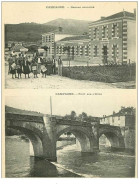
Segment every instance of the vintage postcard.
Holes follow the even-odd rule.
[[[137,29],[137,22],[136,18],[137,6],[137,2],[77,2],[71,3],[67,2],[49,2],[45,3],[35,2],[2,2],[3,45],[3,57],[5,88],[12,89],[78,89],[111,89],[116,88],[127,89],[136,88],[136,64],[137,44],[136,46],[137,37],[136,33]]]
[[[8,178],[50,177],[103,178],[133,178],[137,177],[137,84],[137,11],[137,2],[2,2],[2,85],[3,89],[2,104],[2,145],[3,177]]]

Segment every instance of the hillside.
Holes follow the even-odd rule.
[[[24,110],[19,109],[8,106],[5,106],[5,113],[9,113],[18,114],[25,115],[38,116],[42,116],[43,114],[37,112]]]
[[[39,40],[41,40],[41,34],[56,30],[56,27],[48,25],[39,24],[33,23],[22,23],[20,24],[6,24],[5,27],[5,41],[20,41],[31,42],[35,42]]]
[[[77,34],[77,35],[85,33],[83,32],[88,32],[88,21],[75,20],[71,19],[57,19],[52,21],[51,21],[44,24],[30,23],[11,24],[5,24],[5,42],[10,41],[19,41],[32,42],[36,42],[40,40],[41,40],[41,34],[53,31],[57,32],[58,27],[62,27],[63,31],[63,33],[66,33]]]
[[[62,27],[64,32],[64,33],[75,34],[79,35],[80,33],[80,35],[84,33],[85,32],[89,33],[88,32],[88,27],[89,21],[78,20],[72,19],[66,19],[58,18],[60,19],[53,20],[49,22],[45,23],[45,25],[49,25],[57,27]]]

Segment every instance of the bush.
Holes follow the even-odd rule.
[[[134,65],[130,66],[126,65],[118,66],[112,66],[109,65],[105,66],[89,66],[91,67],[81,66],[67,67],[63,67],[63,76],[68,77],[73,79],[82,80],[86,80],[103,82],[110,83],[120,82],[135,81],[136,77],[136,66]]]

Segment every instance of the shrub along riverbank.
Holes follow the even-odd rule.
[[[83,80],[97,81],[101,82],[112,83],[120,82],[135,81],[136,79],[136,67],[135,65],[131,66],[126,66],[127,65],[123,66],[79,66],[67,67],[63,67],[63,76],[68,77],[72,79]]]

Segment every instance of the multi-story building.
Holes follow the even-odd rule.
[[[47,47],[47,52],[46,56],[51,58],[52,56],[56,56],[56,42],[60,40],[65,38],[66,37],[71,37],[75,35],[65,34],[61,32],[57,33],[59,32],[54,33],[56,32],[50,32],[48,33],[42,34],[42,46],[45,47],[43,46]]]
[[[89,24],[90,47],[90,49],[89,60],[90,64],[107,64],[108,62],[121,63],[135,62],[136,60],[136,15],[135,11],[132,13],[124,11],[123,11],[116,14],[106,17],[101,17],[101,19],[93,22]]]

